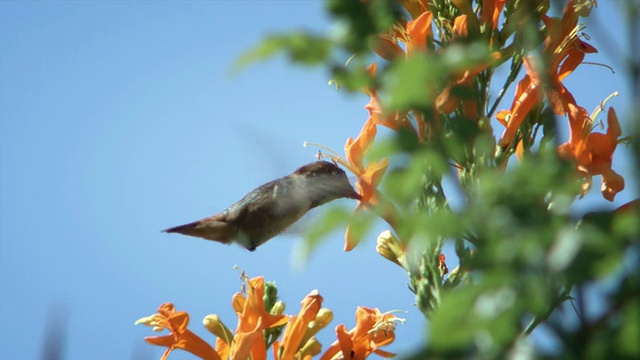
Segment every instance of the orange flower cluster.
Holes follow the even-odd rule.
[[[383,109],[378,91],[374,88],[366,88],[362,91],[371,98],[365,108],[370,114],[356,139],[349,138],[345,145],[346,160],[334,153],[328,156],[345,167],[357,177],[356,188],[362,197],[354,211],[355,215],[367,209],[373,210],[384,219],[395,229],[398,217],[396,208],[377,188],[389,165],[388,159],[383,159],[366,165],[363,160],[374,141],[377,131],[377,125],[381,125],[395,131],[406,129],[411,130],[419,141],[423,141],[427,135],[427,122],[424,121],[422,113],[417,111],[389,113]],[[418,53],[428,53],[433,46],[433,15],[428,9],[426,0],[401,2],[414,19],[394,27],[390,33],[379,35],[375,52],[383,58],[389,60],[402,56],[409,57]],[[449,83],[435,99],[435,108],[444,113],[452,113],[460,104],[466,117],[474,119],[478,119],[478,108],[477,99],[467,99],[463,101],[453,94],[452,89],[457,86],[468,87],[472,85],[474,77],[491,65],[491,61],[453,75]],[[478,19],[464,1],[453,2],[465,13],[456,18],[453,28],[453,32],[457,38],[466,38],[470,32],[491,32],[496,29],[498,17],[506,0],[484,0],[483,6],[484,11]],[[351,251],[360,241],[348,226],[345,236],[345,251]],[[377,62],[369,66],[368,71],[371,78],[375,79],[377,71]],[[497,60],[502,56],[496,51],[492,60]],[[415,125],[410,119],[410,114],[415,121]],[[433,124],[439,123],[435,118]]]
[[[408,57],[416,53],[429,53],[434,47],[434,38],[432,29],[433,15],[428,9],[427,1],[404,1],[403,4],[414,19],[408,22],[403,26],[398,26],[389,34],[380,35],[378,45],[374,50],[378,55],[385,59],[390,60],[402,54]],[[498,52],[494,52],[491,60],[453,74],[447,85],[441,90],[435,99],[435,107],[440,113],[451,114],[458,106],[462,106],[462,113],[466,119],[479,119],[479,110],[477,98],[473,97],[462,99],[455,95],[452,91],[454,87],[471,88],[474,77],[500,59],[502,55]],[[496,29],[499,16],[505,4],[505,0],[483,0],[482,11],[477,17],[467,1],[451,1],[463,13],[455,18],[451,29],[452,39],[440,39],[449,42],[453,42],[467,38],[471,34],[490,34]],[[425,126],[420,114],[414,113],[417,122],[420,138],[425,136]],[[404,43],[404,49],[397,43]]]
[[[321,345],[314,337],[317,332],[328,325],[332,319],[331,311],[321,307],[323,299],[317,291],[313,291],[302,300],[300,312],[294,316],[283,315],[284,306],[274,306],[269,313],[265,307],[264,300],[264,277],[257,277],[252,279],[245,279],[246,295],[240,292],[235,294],[232,299],[232,305],[238,317],[238,324],[234,334],[214,315],[208,315],[203,322],[206,328],[217,336],[215,348],[187,328],[189,321],[189,314],[183,311],[175,311],[174,304],[166,303],[158,307],[158,313],[138,320],[135,324],[142,324],[153,327],[154,331],[170,330],[170,334],[162,336],[153,336],[144,338],[150,344],[167,347],[161,359],[165,360],[174,349],[181,349],[207,360],[231,359],[236,360],[266,360],[267,349],[264,334],[271,329],[286,326],[282,341],[274,341],[272,347],[274,359],[283,360],[307,360],[321,353]],[[372,352],[387,357],[395,355],[378,348],[390,344],[395,338],[395,321],[404,321],[389,313],[381,314],[378,309],[359,307],[356,312],[356,327],[347,332],[342,324],[336,327],[337,341],[327,349],[320,359],[365,359]]]
[[[547,35],[542,53],[544,58],[548,58],[548,63],[544,67],[532,57],[524,57],[527,75],[518,83],[514,100],[510,110],[503,110],[495,116],[506,127],[498,144],[504,149],[510,147],[514,143],[518,129],[532,109],[545,98],[554,113],[561,116],[568,115],[571,132],[568,142],[560,146],[558,150],[560,155],[577,163],[577,168],[586,180],[583,189],[583,194],[591,188],[591,176],[603,175],[602,193],[607,200],[612,201],[617,193],[624,188],[624,179],[611,169],[611,159],[621,133],[619,124],[613,109],[609,110],[608,129],[606,134],[591,133],[593,121],[588,115],[586,110],[577,104],[575,99],[562,82],[567,76],[573,72],[582,61],[587,53],[598,52],[594,47],[581,40],[578,36],[580,29],[578,23],[582,2],[577,0],[571,0],[566,5],[562,18],[551,18],[545,15],[542,19],[547,29]],[[520,157],[522,149],[522,139],[515,144]]]

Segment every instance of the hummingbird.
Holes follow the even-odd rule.
[[[334,163],[325,161],[317,161],[301,166],[290,174],[262,185],[251,191],[240,200],[218,214],[189,223],[163,230],[167,233],[176,233],[215,241],[226,244],[237,243],[252,252],[260,245],[281,233],[297,221],[311,209],[340,198],[361,199],[360,195],[354,189],[348,179],[345,172]]]

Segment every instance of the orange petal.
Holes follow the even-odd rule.
[[[573,103],[567,104],[570,129],[569,142],[573,145],[575,154],[580,154],[586,147],[586,142],[590,129],[590,122],[588,114],[584,108]]]
[[[361,237],[356,237],[352,230],[350,225],[346,228],[345,237],[345,243],[344,250],[345,252],[350,251],[357,246],[361,239]],[[352,213],[352,218],[364,212],[364,205],[359,203]]]
[[[417,131],[419,140],[424,140],[426,133],[426,123],[423,118],[421,114],[414,111],[413,113],[416,120],[417,127]]]
[[[499,144],[503,149],[509,146],[513,140],[517,131],[525,118],[539,99],[538,90],[537,86],[531,83],[530,77],[527,74],[519,83],[516,89],[516,93],[514,102],[510,111],[511,117],[504,132],[501,137]]]
[[[562,158],[569,161],[575,161],[576,157],[574,153],[574,149],[572,144],[567,142],[560,145],[557,149],[558,155]]]
[[[622,132],[621,133],[621,128],[615,111],[613,107],[611,107],[608,112],[607,122],[608,122],[607,136],[608,136],[613,139],[617,140],[617,138],[621,136]]]
[[[523,156],[524,152],[524,144],[522,140],[519,140],[516,146],[516,155],[519,161],[522,161]]]
[[[223,359],[228,359],[230,354],[230,347],[222,338],[218,337],[216,340],[215,347],[216,352],[218,353],[222,360]]]
[[[339,344],[341,352],[345,360],[349,360],[354,358],[352,356],[354,344],[353,343],[351,337],[342,323],[336,327],[336,334]]]
[[[467,15],[463,15],[457,16],[454,20],[453,32],[462,38],[466,38],[468,35],[468,26]]]
[[[502,110],[498,112],[497,112],[495,116],[498,121],[504,126],[506,127],[507,126],[507,122],[506,119],[509,114],[510,116],[510,111],[506,110]]]
[[[276,341],[274,341],[272,345],[273,359],[278,359],[278,354],[280,353],[281,345],[280,347],[280,343],[277,339]]]
[[[232,300],[232,306],[236,314],[242,313],[246,301],[245,296],[241,293],[238,292],[233,295]]]
[[[377,73],[377,64],[378,63],[374,62],[367,68],[367,71],[371,77],[375,78]]]
[[[380,313],[378,309],[374,309],[361,306],[356,308],[356,325],[355,332],[354,336],[361,336],[367,334],[375,324]]]
[[[409,36],[409,40],[407,44],[407,54],[417,50],[426,50],[427,46],[427,40],[431,32],[431,24],[433,16],[428,10],[414,20],[408,22],[406,26],[407,30],[407,35]]]
[[[392,358],[396,357],[397,354],[395,353],[385,351],[380,349],[375,349],[377,350],[372,351],[376,354],[384,358]]]
[[[587,139],[586,146],[591,156],[591,160],[589,164],[583,165],[588,168],[589,172],[593,175],[602,173],[606,169],[611,168],[612,158],[617,144],[615,139],[610,139],[607,135],[599,133],[591,133]]]
[[[374,47],[374,51],[381,57],[386,60],[392,60],[397,57],[404,53],[404,52],[394,39],[387,35],[378,35],[376,44]]]
[[[440,112],[445,114],[449,114],[456,110],[459,100],[457,97],[451,95],[451,91],[453,87],[453,84],[449,83],[441,92],[436,98],[435,103],[436,109]]]
[[[565,78],[576,69],[579,64],[580,64],[586,55],[582,51],[570,51],[567,57],[561,66],[558,75],[558,80],[561,81]]]
[[[493,28],[495,29],[497,26],[500,14],[506,2],[506,0],[496,0],[496,1],[493,14]]]
[[[614,201],[615,195],[619,192],[623,190],[625,186],[624,178],[612,170],[610,169],[602,174],[603,182],[601,190],[603,197],[609,201]]]
[[[220,360],[220,356],[216,352],[210,345],[198,336],[189,330],[187,330],[179,335],[174,333],[170,335],[144,338],[150,344],[169,347],[169,350],[176,349],[181,349],[189,352],[205,360]]]
[[[144,337],[145,341],[150,344],[159,346],[170,347],[174,345],[176,341],[173,335],[171,333],[170,335],[156,336]]]
[[[284,349],[281,359],[286,360],[293,360],[296,353],[301,344],[300,343],[304,336],[309,323],[315,319],[321,307],[323,299],[315,289],[301,301],[302,307],[298,315],[291,320],[285,330],[282,340],[282,346]]]
[[[366,205],[376,205],[377,203],[376,190],[379,183],[387,170],[389,163],[388,159],[385,158],[375,163],[369,164],[366,168],[364,173],[358,179],[357,185],[361,191],[360,193],[362,197],[359,203],[363,203]]]
[[[159,306],[158,311],[158,313],[166,318],[169,318],[174,312],[175,314],[175,307],[172,303],[168,302]]]
[[[177,333],[181,333],[185,331],[188,325],[189,321],[189,314],[183,311],[179,311],[172,315],[168,320],[169,324],[168,326],[173,332]]]
[[[264,339],[262,329],[262,319],[258,319],[255,328],[249,331],[245,331],[236,333],[230,352],[231,358],[233,360],[245,360],[254,355],[254,351],[253,350],[254,346],[258,348],[265,348]]]
[[[367,68],[367,71],[369,75],[372,79],[375,79],[377,71],[377,64],[378,63],[374,62]],[[375,88],[372,88],[368,87],[362,90],[365,94],[372,96],[375,92]]]
[[[333,359],[337,354],[343,350],[342,343],[340,340],[341,338],[345,344],[345,348],[348,352],[345,354],[343,351],[343,356],[345,360],[350,358],[351,348],[349,348],[348,344],[350,340],[348,333],[344,325],[340,323],[335,329],[336,335],[338,339],[329,347],[321,357],[320,360],[329,360]]]
[[[497,26],[500,13],[505,4],[505,0],[483,0],[482,11],[482,20],[485,25],[493,31]]]
[[[349,138],[345,146],[345,151],[347,159],[357,170],[364,170],[363,161],[363,157],[370,147],[373,142],[377,131],[374,122],[367,120],[365,123],[358,136],[355,140]]]
[[[208,360],[221,360],[220,356],[216,352],[208,343],[198,336],[191,331],[187,330],[181,338],[180,343],[175,347],[180,348],[193,354],[203,359]]]

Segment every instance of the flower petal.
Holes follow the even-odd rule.
[[[301,309],[298,315],[294,316],[286,327],[282,340],[282,346],[284,349],[281,359],[286,360],[293,360],[295,355],[299,348],[302,340],[308,327],[309,323],[315,319],[321,307],[323,298],[320,295],[317,290],[314,290],[303,299]]]
[[[406,26],[407,32],[409,39],[407,43],[407,54],[417,50],[427,50],[427,41],[430,35],[433,16],[428,10],[414,20],[408,22]]]
[[[376,127],[374,122],[368,120],[364,125],[356,139],[349,138],[345,146],[345,151],[347,159],[351,164],[355,166],[357,171],[364,171],[363,158],[364,155],[368,150],[372,144],[377,132]]]

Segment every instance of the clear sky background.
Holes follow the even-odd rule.
[[[251,253],[238,246],[226,246],[189,237],[160,233],[161,229],[202,218],[224,209],[255,187],[314,160],[315,149],[302,148],[303,141],[316,141],[341,152],[347,137],[356,136],[367,117],[365,96],[336,92],[324,70],[293,67],[284,57],[252,66],[234,78],[228,72],[241,53],[257,44],[267,33],[305,28],[327,33],[331,25],[320,1],[108,2],[1,1],[0,6],[0,311],[0,359],[39,359],[48,330],[60,334],[66,359],[156,359],[165,350],[143,343],[151,328],[132,325],[136,319],[152,314],[166,300],[191,314],[191,329],[212,343],[214,338],[200,324],[205,314],[216,313],[233,329],[237,323],[230,304],[232,294],[241,288],[236,264],[251,276],[264,275],[267,280],[276,281],[289,313],[297,313],[302,297],[317,288],[336,317],[320,338],[326,348],[335,338],[333,328],[341,322],[352,328],[356,306],[407,310],[407,324],[398,326],[396,342],[387,350],[404,351],[417,347],[425,333],[425,322],[416,308],[403,271],[375,253],[375,238],[383,226],[379,226],[354,252],[343,253],[343,232],[337,232],[323,243],[304,269],[293,268],[294,249],[301,241],[299,235],[282,235]],[[565,81],[579,103],[590,111],[614,90],[622,93],[608,104],[616,107],[627,136],[631,98],[619,54],[607,56],[609,49],[620,50],[625,41],[622,16],[615,5],[623,0],[599,2],[598,23],[585,29],[600,52],[585,60],[614,66],[616,74],[601,66],[583,65]],[[632,184],[629,151],[618,149],[613,168],[627,178],[627,187],[611,205],[599,195],[600,178],[594,179],[594,190],[575,207],[577,212],[592,206],[610,209],[637,197],[637,188]],[[175,358],[191,358],[187,353],[175,354]],[[506,95],[505,109],[513,96]]]

